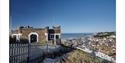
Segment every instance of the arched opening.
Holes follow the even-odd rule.
[[[20,36],[23,35],[19,33],[17,34],[12,34],[12,39],[13,37],[14,42],[20,42]]]
[[[39,42],[38,41],[38,34],[36,32],[32,32],[28,35],[29,39],[29,43]]]
[[[31,34],[30,37],[30,41],[31,43],[36,42],[37,42],[37,35],[33,34]]]

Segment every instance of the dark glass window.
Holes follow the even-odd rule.
[[[56,35],[56,39],[59,39],[59,35]]]
[[[54,35],[50,35],[50,39],[54,39]]]

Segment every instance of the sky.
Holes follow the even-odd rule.
[[[29,25],[34,27],[35,28],[42,28],[46,26],[53,27],[51,26],[56,26],[60,25],[62,33],[76,33],[93,32],[100,32],[115,31],[116,29],[116,1],[114,0],[10,0],[10,14],[9,12],[10,18],[10,29],[13,29],[20,26],[25,26]]]

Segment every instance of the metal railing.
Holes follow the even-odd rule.
[[[43,45],[35,44],[25,44],[17,43],[13,43],[15,44],[10,44],[9,47],[9,62],[12,63],[29,63],[34,62],[31,60],[35,60],[41,57],[42,57],[43,53]]]
[[[43,44],[37,43],[27,43],[15,42],[17,43],[13,43],[9,44],[9,63],[37,63],[43,59],[44,59],[47,54],[48,56],[48,53],[55,52],[55,51],[59,51],[60,50],[60,46],[59,45],[55,45],[51,43],[53,42],[47,42]]]

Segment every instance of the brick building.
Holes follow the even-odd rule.
[[[14,36],[16,39],[16,41],[21,42],[20,39],[27,39],[29,43],[38,42],[53,42],[55,44],[60,44],[61,40],[60,38],[61,34],[60,26],[54,26],[50,29],[49,27],[41,28],[35,28],[28,26],[25,27],[23,26],[20,27],[15,30],[12,30],[10,36],[11,34],[12,39]]]

